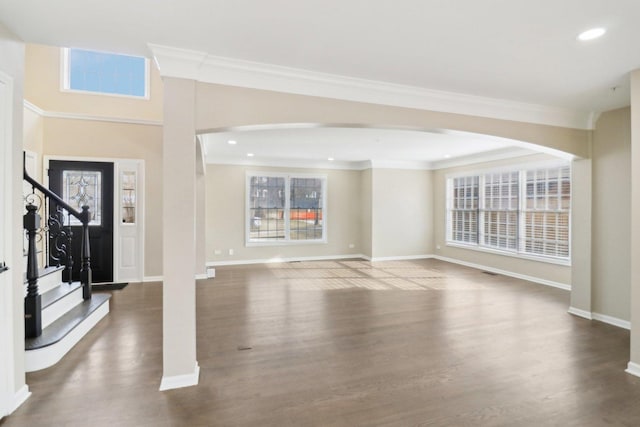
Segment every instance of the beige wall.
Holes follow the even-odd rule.
[[[455,114],[387,106],[253,89],[202,83],[198,83],[196,129],[200,130],[246,125],[284,123],[332,123],[406,127],[414,129],[449,129],[466,131],[509,138],[532,143],[575,154],[580,157],[589,157],[589,131]]]
[[[432,171],[417,170],[380,169],[372,169],[372,258],[399,257],[429,255],[433,253],[433,206]]]
[[[625,320],[630,320],[630,309],[629,302],[631,257],[630,259],[631,195],[631,137],[630,108],[623,108],[602,114],[597,123],[593,138],[593,158],[592,162],[593,188],[592,213],[593,217],[592,242],[592,311]]]
[[[59,156],[101,158],[143,159],[145,163],[145,276],[162,276],[162,127],[158,126],[51,118],[44,118],[44,154]]]
[[[60,48],[42,45],[29,44],[26,48],[25,65],[25,99],[43,110],[50,112],[59,112],[117,118],[162,121],[162,106],[163,100],[161,79],[153,61],[150,62],[150,96],[148,100],[129,97],[97,95],[61,91],[61,57]]]
[[[373,257],[372,240],[372,169],[366,169],[361,172],[360,177],[360,203],[361,209],[360,220],[361,240],[362,254],[368,257]]]
[[[549,160],[550,156],[542,155],[535,155],[524,157],[476,164],[462,167],[443,169],[435,171],[433,180],[434,206],[435,254],[441,256],[523,275],[571,286],[571,267],[517,258],[510,256],[494,254],[446,245],[446,178],[448,174],[461,172],[504,167],[516,164]]]
[[[261,260],[275,258],[317,257],[356,254],[362,253],[363,249],[361,241],[361,221],[362,209],[360,205],[361,171],[341,170],[278,168],[254,166],[241,166],[208,164],[207,169],[207,192],[206,196],[207,210],[207,261],[211,262],[253,260]],[[327,209],[326,222],[328,235],[326,244],[301,244],[278,246],[245,246],[245,192],[247,171],[262,172],[290,172],[323,174],[327,176]],[[221,255],[215,255],[214,250],[221,250]],[[228,255],[229,249],[233,249],[234,255]],[[354,243],[354,248],[349,248],[350,243]]]

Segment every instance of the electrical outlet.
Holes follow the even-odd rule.
[[[439,250],[441,249],[441,246],[440,245],[436,245],[436,249]]]
[[[347,246],[351,249],[352,249],[356,246],[352,243],[351,243]]]
[[[233,249],[229,249],[228,252],[229,255],[234,255],[234,251]]]
[[[221,255],[221,250],[219,249],[215,249],[214,251],[214,255]]]

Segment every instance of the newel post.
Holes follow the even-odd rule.
[[[24,301],[25,325],[25,336],[28,338],[34,338],[40,336],[42,332],[41,309],[41,296],[38,291],[38,263],[36,245],[36,241],[37,231],[40,227],[40,217],[37,213],[37,207],[31,204],[26,206],[27,212],[23,217],[23,226],[27,233],[28,241],[27,264],[26,279],[27,277],[27,294]]]
[[[90,214],[88,206],[83,206],[81,214],[82,229],[81,252],[81,262],[80,279],[83,289],[83,299],[86,300],[91,299],[91,293],[92,275],[90,261],[91,256],[90,253],[89,230]]]

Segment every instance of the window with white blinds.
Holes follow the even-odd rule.
[[[569,229],[571,192],[570,169],[567,165],[563,167],[532,170],[526,172],[526,186],[525,201],[522,214],[523,228],[522,248],[524,252],[539,255],[563,258],[569,258]]]
[[[535,257],[568,260],[570,256],[570,215],[571,189],[570,168],[567,164],[562,166],[521,169],[453,177],[447,180],[447,242],[460,244]]]
[[[518,231],[519,185],[519,172],[508,172],[506,173],[491,173],[483,176],[483,194],[481,206],[481,220],[482,224],[480,241],[484,246],[496,248],[513,250],[517,249]]]
[[[478,239],[477,224],[478,226],[478,205],[479,181],[477,175],[468,177],[454,178],[452,182],[452,206],[450,212],[452,240],[468,243],[477,243]]]

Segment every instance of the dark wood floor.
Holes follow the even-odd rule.
[[[354,261],[312,262],[217,268],[217,278],[197,283],[198,360],[201,367],[200,386],[163,392],[158,391],[162,373],[161,284],[133,284],[113,294],[111,313],[56,366],[27,376],[33,396],[12,415],[1,422],[2,427],[27,426],[287,426],[433,425],[438,426],[567,426],[640,425],[640,379],[624,373],[629,354],[629,331],[567,315],[569,292],[433,260],[371,263]]]

